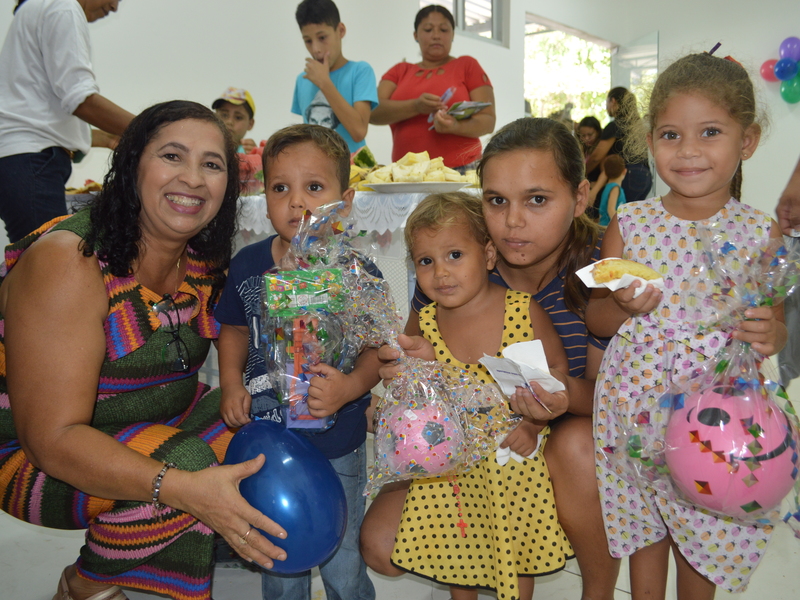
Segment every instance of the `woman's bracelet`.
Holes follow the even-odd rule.
[[[171,468],[177,469],[177,465],[173,463],[164,463],[163,467],[153,480],[152,487],[152,496],[153,516],[160,522],[162,522],[162,517],[161,512],[166,506],[162,504],[159,501],[160,490],[163,478],[168,470]]]

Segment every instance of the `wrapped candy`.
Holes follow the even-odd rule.
[[[394,307],[388,283],[369,272],[371,261],[351,243],[360,236],[352,221],[341,214],[346,205],[340,202],[323,206],[312,213],[306,213],[286,254],[277,267],[265,275],[262,298],[262,340],[270,383],[285,407],[285,420],[289,428],[323,431],[334,424],[335,416],[316,418],[309,413],[307,405],[307,391],[314,374],[309,372],[308,367],[323,362],[345,373],[351,372],[362,347],[379,345],[388,339],[395,339],[401,325],[401,320]]]
[[[697,506],[743,524],[787,522],[796,532],[800,531],[800,421],[777,377],[773,376],[768,361],[747,343],[730,337],[715,357],[698,370],[672,380],[668,391],[627,425],[612,458],[630,481],[649,487],[661,496],[684,506]],[[800,277],[800,255],[787,250],[780,240],[772,240],[761,248],[741,249],[714,224],[699,230],[708,268],[696,279],[714,287],[696,308],[702,330],[718,330],[731,333],[751,307],[776,306],[797,288]],[[672,357],[665,358],[665,373],[673,372]]]

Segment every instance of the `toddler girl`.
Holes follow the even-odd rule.
[[[562,569],[571,550],[556,517],[552,489],[542,451],[549,430],[527,418],[510,433],[502,445],[521,455],[502,465],[493,454],[461,476],[415,480],[409,490],[392,560],[400,567],[450,585],[453,600],[477,599],[477,587],[496,588],[499,598],[530,600],[533,590],[532,578],[517,576],[546,574]],[[526,293],[508,290],[488,280],[496,260],[496,250],[487,233],[478,198],[464,193],[429,195],[409,217],[404,233],[419,285],[432,302],[421,311],[419,321],[423,336],[431,343],[436,360],[464,368],[484,383],[492,380],[486,369],[477,361],[485,354],[498,357],[506,346],[518,342],[541,339],[553,374],[565,381],[568,365],[563,346],[546,312]],[[528,404],[535,403],[530,391],[518,391],[512,397],[512,407],[529,415]],[[565,402],[565,391],[550,395],[535,386],[543,402],[553,404],[558,396]]]
[[[621,433],[635,419],[640,418],[669,385],[662,373],[665,351],[670,351],[678,376],[690,373],[724,345],[724,333],[704,331],[685,319],[679,291],[694,268],[701,266],[702,245],[697,234],[701,222],[724,222],[732,240],[753,247],[781,234],[769,216],[740,202],[741,162],[753,155],[760,137],[753,86],[745,69],[734,61],[696,53],[676,61],[659,76],[653,90],[642,136],[653,154],[658,173],[671,190],[664,196],[621,206],[604,235],[602,256],[635,259],[663,274],[667,290],[664,294],[649,284],[639,297],[633,297],[637,284],[615,292],[594,289],[587,311],[586,325],[597,335],[615,335],[604,356],[596,388],[595,427],[597,470],[609,549],[615,557],[630,555],[632,598],[664,598],[670,546],[677,562],[678,598],[713,598],[716,584],[730,591],[742,591],[763,554],[771,530],[769,526],[740,527],[696,508],[686,508],[656,497],[651,490],[628,485],[607,459],[602,449],[615,446]],[[781,309],[751,308],[733,336],[751,343],[753,349],[766,355],[777,353],[787,340]]]

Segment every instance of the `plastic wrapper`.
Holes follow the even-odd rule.
[[[729,336],[717,355],[695,372],[675,374],[674,356],[666,352],[664,370],[670,382],[667,392],[628,424],[611,458],[630,481],[648,487],[664,498],[686,507],[698,507],[743,524],[785,522],[800,533],[800,421],[769,361],[749,345]],[[702,330],[714,329],[731,334],[750,307],[776,306],[797,289],[800,278],[800,255],[775,240],[759,248],[742,250],[714,225],[699,230],[707,266],[694,280],[711,287],[691,290],[689,296],[698,300],[695,310]]]
[[[375,429],[375,460],[364,494],[370,495],[386,483],[404,480],[449,475],[467,471],[475,464],[496,450],[499,444],[520,421],[521,417],[512,413],[499,389],[493,384],[481,384],[467,372],[452,365],[406,357],[404,370],[390,382],[376,410]]]
[[[264,275],[265,297],[264,307],[268,315],[263,321],[262,335],[267,334],[266,359],[272,385],[285,409],[284,418],[288,428],[323,430],[329,428],[335,421],[334,415],[318,419],[309,413],[307,403],[308,389],[311,379],[317,375],[309,372],[308,367],[323,362],[345,373],[352,371],[359,351],[353,340],[345,334],[346,328],[342,320],[341,296],[342,292],[341,273],[335,270],[289,271]]]
[[[366,346],[377,346],[390,340],[395,340],[401,325],[387,282],[369,273],[370,259],[353,246],[353,241],[361,235],[351,220],[341,214],[345,203],[333,203],[306,214],[285,256],[277,267],[265,275],[262,296],[262,343],[270,382],[283,406],[287,427],[320,432],[333,425],[336,417],[315,418],[309,412],[307,404],[307,390],[315,374],[309,372],[309,366],[325,362],[346,374],[351,372],[360,351]]]
[[[361,350],[386,344],[400,350],[397,338],[404,325],[386,281],[370,273],[371,262],[358,246],[361,237],[352,220],[341,215],[345,203],[334,203],[305,215],[285,256],[275,270],[265,275],[262,302],[262,338],[270,381],[286,408],[287,427],[321,431],[331,426],[331,419],[314,419],[308,412],[305,394],[312,376],[307,367],[322,361],[348,374]],[[462,470],[493,451],[521,418],[511,414],[501,393],[494,385],[482,385],[465,371],[437,362],[404,357],[405,371],[391,382],[376,409],[376,459],[367,489],[367,495],[389,481]]]

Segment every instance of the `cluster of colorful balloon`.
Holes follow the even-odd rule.
[[[760,71],[762,77],[769,82],[781,82],[780,91],[782,98],[788,103],[800,103],[800,68],[798,64],[800,60],[800,38],[792,36],[785,39],[781,44],[779,50],[779,59],[769,59],[762,64]]]

